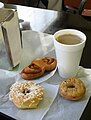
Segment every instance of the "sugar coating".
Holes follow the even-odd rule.
[[[43,87],[33,82],[30,81],[26,82],[17,82],[13,84],[10,88],[9,99],[12,101],[14,98],[15,95],[17,98],[18,99],[22,99],[23,101],[24,102],[31,99],[31,102],[34,98],[38,97],[36,98],[40,100],[44,97],[42,97],[43,95],[43,89],[44,91]]]

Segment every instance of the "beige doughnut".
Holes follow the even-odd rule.
[[[46,71],[50,71],[56,68],[57,64],[57,60],[53,58],[49,57],[46,57],[41,60],[45,63],[45,69]]]
[[[70,78],[66,80],[61,83],[59,89],[60,95],[64,97],[65,99],[72,100],[77,100],[81,99],[84,95],[86,91],[85,85],[84,84],[80,79],[76,78]]]
[[[10,89],[9,98],[18,108],[22,109],[37,108],[38,105],[43,98],[44,94],[44,90],[43,87],[32,82],[28,81],[26,82],[17,82],[12,85]]]

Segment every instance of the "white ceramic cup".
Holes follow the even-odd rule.
[[[54,35],[54,44],[56,55],[57,61],[58,71],[60,76],[64,78],[75,77],[78,71],[79,65],[81,58],[81,54],[82,56],[83,49],[85,45],[86,39],[86,35],[80,31],[73,29],[65,29],[57,31]],[[64,34],[68,35],[67,34],[75,35],[79,37],[80,37],[81,41],[80,43],[72,45],[69,45],[61,43],[56,40],[57,36],[62,35],[66,35]]]

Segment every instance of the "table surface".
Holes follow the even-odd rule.
[[[53,34],[58,30],[62,29],[67,28],[77,29],[80,30],[86,34],[87,38],[87,40],[85,48],[83,52],[83,53],[80,65],[86,68],[91,68],[91,58],[90,51],[91,39],[90,41],[91,35],[91,23],[90,19],[88,19],[82,16],[78,16],[80,15],[64,12],[60,12],[49,10],[42,9],[29,7],[22,6],[16,5],[5,5],[5,7],[9,8],[13,8],[17,9],[20,22],[20,25],[24,25],[23,26],[24,28],[21,29],[30,29],[34,31],[43,32],[51,34]],[[90,109],[88,109],[88,113],[90,113]],[[89,105],[91,109],[91,104],[89,104]],[[80,119],[83,120],[84,120],[84,118]],[[87,120],[90,118],[88,117],[89,118],[85,120]],[[0,115],[3,116],[3,114]],[[23,27],[21,26],[19,26],[21,27]],[[6,119],[8,120],[8,118]]]
[[[30,29],[34,31],[43,32],[51,34],[53,34],[58,30],[66,28],[69,28],[76,29],[80,30],[86,34],[87,38],[87,40],[85,48],[83,52],[83,53],[80,65],[86,68],[91,68],[91,58],[90,51],[91,39],[90,41],[91,37],[91,19],[89,19],[85,17],[80,16],[80,15],[64,12],[63,11],[61,12],[50,10],[35,8],[23,6],[17,5],[5,5],[5,7],[13,8],[17,9],[19,18],[21,23],[19,24],[23,26],[23,30]]]

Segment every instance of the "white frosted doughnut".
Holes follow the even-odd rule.
[[[24,82],[26,81],[22,82],[17,82],[12,85],[10,89],[9,97],[12,102],[19,108],[24,109],[32,108],[36,108],[41,100],[43,99],[44,91],[43,87],[39,85],[36,84],[36,83],[29,81]]]

